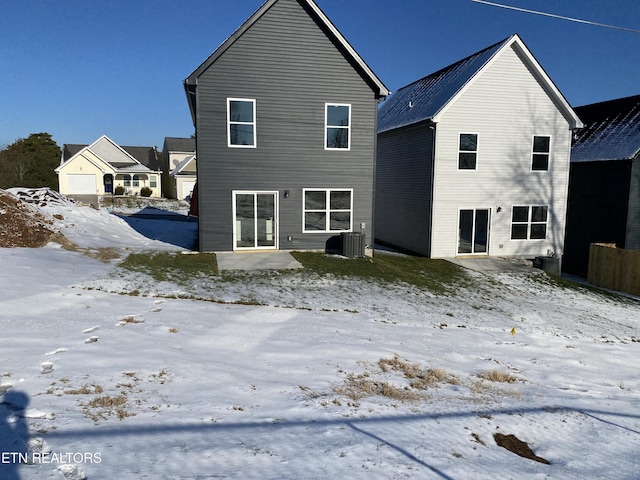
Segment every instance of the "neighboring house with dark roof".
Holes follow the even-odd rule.
[[[161,197],[159,162],[154,147],[121,147],[105,135],[90,145],[64,144],[60,166],[55,170],[58,175],[60,193],[71,196],[78,195],[103,195],[112,193],[118,185],[123,187],[126,195],[136,195],[140,193],[140,189],[146,186],[152,190],[152,197]]]
[[[373,195],[377,105],[389,92],[313,0],[268,0],[185,80],[184,84],[197,136],[199,245],[200,251],[222,251],[320,249],[330,248],[343,232],[365,232],[367,244],[372,245]]]
[[[566,272],[586,276],[588,268],[589,244],[594,243],[614,243],[620,248],[640,250],[640,95],[576,107],[576,111],[586,126],[576,133],[572,149],[569,188],[569,199],[564,262],[562,267]]]
[[[579,118],[518,35],[514,35],[458,62],[400,89],[388,98],[379,108],[377,165],[376,170],[375,236],[377,241],[433,258],[480,255],[529,257],[563,253],[570,144],[573,130],[582,126]]]
[[[196,144],[195,138],[186,138],[166,137],[163,145],[161,161],[163,176],[163,192],[165,197],[176,199],[190,199],[197,179]]]

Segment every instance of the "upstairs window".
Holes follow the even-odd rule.
[[[532,170],[537,171],[547,171],[549,167],[550,149],[550,136],[533,136],[532,163]]]
[[[476,170],[477,158],[478,135],[469,133],[461,133],[459,137],[459,150],[458,161],[459,159],[458,168],[460,170]]]
[[[252,99],[240,99],[228,98],[227,113],[228,146],[233,147],[256,148],[256,101]]]
[[[512,217],[511,240],[527,240],[546,239],[548,212],[548,206],[514,206],[512,210]]]
[[[326,104],[325,121],[325,149],[330,150],[350,150],[350,143],[351,105],[346,104]]]
[[[352,190],[307,189],[305,189],[303,194],[304,232],[308,233],[315,232],[334,232],[351,231],[352,227]]]

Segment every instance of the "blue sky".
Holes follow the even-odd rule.
[[[161,147],[165,136],[190,136],[194,131],[181,82],[262,4],[262,0],[192,0],[185,2],[162,0],[0,0],[0,146],[37,132],[49,132],[60,146],[66,143],[91,143],[104,133],[121,145],[147,145]],[[571,104],[577,106],[640,93],[640,34],[592,26],[494,7],[463,0],[315,0],[320,7],[390,90],[395,90],[513,34],[518,33]],[[508,5],[640,30],[640,3],[636,0],[494,0]]]

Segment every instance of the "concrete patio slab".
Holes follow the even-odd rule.
[[[220,271],[255,270],[275,270],[300,269],[304,267],[288,252],[278,251],[272,252],[220,252],[216,253],[217,264]]]

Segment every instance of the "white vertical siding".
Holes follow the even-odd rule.
[[[491,208],[490,255],[545,255],[549,249],[561,255],[563,247],[571,133],[568,123],[535,76],[515,50],[511,48],[506,50],[473,80],[467,89],[444,112],[437,126],[434,177],[432,257],[451,257],[457,254],[458,226],[458,209],[463,208]],[[510,240],[511,208],[515,205],[549,205],[547,240]],[[477,170],[458,170],[458,143],[459,133],[478,133]],[[551,136],[549,171],[531,171],[531,149],[534,135]]]

